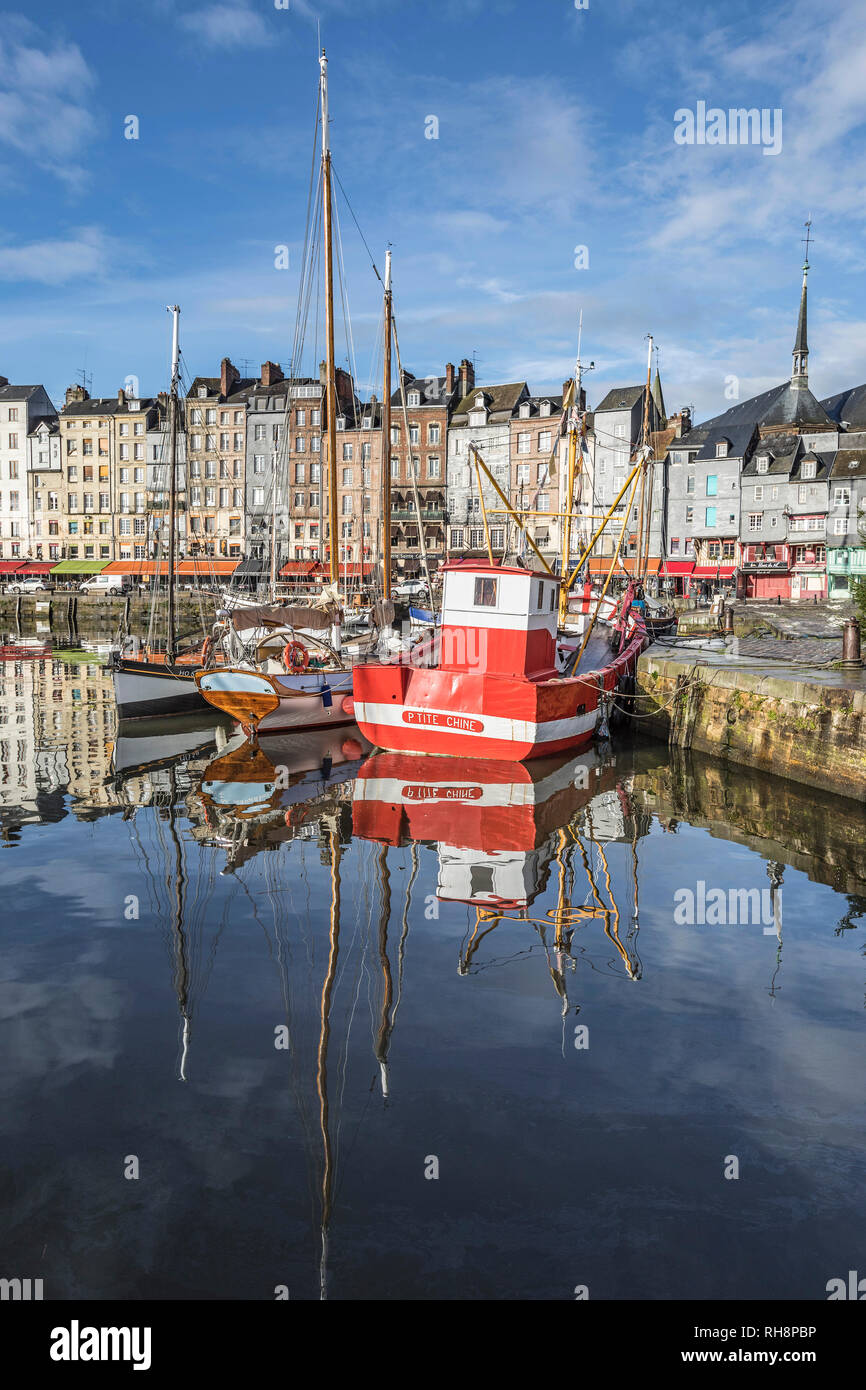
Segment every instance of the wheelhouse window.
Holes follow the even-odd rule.
[[[498,582],[495,578],[480,577],[475,579],[474,594],[474,606],[493,608],[497,605],[497,588]]]

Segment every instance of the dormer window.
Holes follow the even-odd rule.
[[[339,431],[344,431],[346,426],[346,418],[343,414],[336,417],[336,429]]]
[[[519,419],[528,419],[530,416],[530,402],[524,402],[520,404],[519,411]]]
[[[548,401],[541,401],[539,412],[541,416],[549,416],[551,413],[551,403]]]
[[[416,390],[408,392],[408,403],[409,407],[416,407],[420,406],[421,402],[420,392]]]
[[[727,457],[728,451],[728,444],[726,440],[721,440],[716,443],[716,458],[723,458]]]
[[[766,455],[762,455],[757,458],[757,472],[760,474],[764,474],[768,472],[769,466],[769,457]]]
[[[808,460],[803,462],[803,475],[804,479],[814,479],[816,475],[816,462],[813,460]]]
[[[369,415],[365,415],[363,419],[363,429],[370,429],[372,426],[372,420]]]
[[[199,386],[197,390],[197,394],[198,398],[207,398],[208,393],[207,388],[203,386]]]

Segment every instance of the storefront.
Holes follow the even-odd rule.
[[[739,571],[738,598],[771,601],[790,597],[791,585],[787,546],[780,544],[753,544],[744,546]]]
[[[688,592],[689,581],[695,568],[695,560],[665,560],[661,566],[662,592],[672,597],[685,596]]]

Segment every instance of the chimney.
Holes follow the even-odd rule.
[[[676,432],[676,437],[680,437],[691,429],[691,422],[690,409],[686,407],[681,410],[680,414],[677,418]]]
[[[68,405],[74,402],[80,402],[89,399],[89,393],[83,385],[78,384],[70,386],[66,389],[65,398],[65,403]]]
[[[448,362],[445,368],[445,390],[447,397],[454,393],[455,382],[455,369],[454,364]]]
[[[460,367],[460,394],[462,400],[475,386],[475,377],[474,366],[469,360],[464,358],[461,362]]]
[[[229,358],[225,357],[221,363],[220,386],[220,392],[223,397],[227,397],[230,393],[233,387],[240,379],[240,375],[238,371],[231,362]]]
[[[263,387],[269,387],[278,383],[284,380],[283,374],[278,364],[268,361],[262,364],[260,381]]]
[[[117,402],[118,406],[124,406],[126,399],[124,390],[122,388],[118,390],[117,397]]]

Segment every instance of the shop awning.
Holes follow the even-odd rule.
[[[5,560],[0,562],[0,574],[8,574],[21,571],[23,568],[23,562],[19,560]]]
[[[672,577],[677,576],[687,576],[692,574],[695,565],[695,561],[676,561],[667,560],[663,563],[661,571],[663,575]]]
[[[83,560],[67,559],[53,565],[50,571],[52,575],[71,574],[97,574],[102,572],[107,566],[109,562],[102,560]]]
[[[284,564],[279,573],[281,577],[296,576],[303,576],[312,575],[321,572],[322,566],[319,561],[311,560],[293,560]]]
[[[176,563],[175,574],[181,576],[211,577],[216,576],[224,577],[233,574],[240,562],[236,560],[205,559],[181,560]],[[157,573],[157,562],[159,566],[158,574],[163,577],[168,573],[168,561],[121,559],[104,565],[104,572],[108,574],[133,574],[151,577]]]
[[[710,579],[721,578],[729,578],[733,576],[736,567],[732,564],[720,564],[716,565],[695,566],[691,576],[694,578],[706,578]]]
[[[610,569],[613,557],[589,557],[588,566],[589,573],[594,575],[607,574]],[[616,563],[614,570],[614,577],[624,571],[630,575],[635,575],[638,560],[634,557],[621,557]],[[641,570],[645,570],[648,575],[654,575],[658,574],[662,561],[657,558],[651,558],[642,563]]]
[[[34,561],[23,563],[17,572],[19,576],[28,575],[46,575],[50,573],[54,570],[56,562]]]

